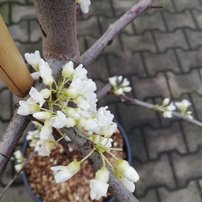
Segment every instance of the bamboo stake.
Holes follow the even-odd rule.
[[[0,15],[0,79],[2,79],[5,83],[11,92],[20,97],[24,97],[27,93],[33,84],[33,80],[22,57],[17,48],[14,42],[12,37],[9,32],[7,27],[4,22],[4,21]]]

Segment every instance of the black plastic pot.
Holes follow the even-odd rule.
[[[22,178],[27,191],[32,198],[34,202],[43,202],[43,199],[38,196],[35,195],[37,194],[34,194],[32,190],[28,181],[28,179],[27,175],[25,171],[22,171],[21,176]],[[118,125],[118,129],[119,127],[120,132],[122,135],[124,140],[126,153],[126,157],[127,161],[131,164],[132,160],[131,148],[130,147],[128,138],[125,132],[122,127],[121,127],[119,123]],[[25,156],[28,145],[29,142],[25,139],[22,150],[23,156]],[[115,201],[114,197],[112,197],[108,199],[107,202],[113,202]]]

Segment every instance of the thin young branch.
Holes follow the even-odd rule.
[[[139,100],[132,97],[131,97],[124,95],[125,96],[120,96],[121,101],[124,102],[140,106],[148,109],[157,111],[161,113],[163,112],[162,110],[158,109],[159,108],[154,105],[140,100]],[[173,117],[175,117],[179,119],[181,119],[197,126],[202,127],[202,122],[198,121],[199,120],[192,119],[178,112],[172,112]]]
[[[25,167],[35,155],[36,154],[34,150],[30,155],[29,157],[24,163],[21,169],[17,172],[16,173],[15,175],[8,183],[0,193],[0,200],[1,200],[3,196],[9,188],[15,181],[18,177]]]
[[[130,9],[121,17],[114,23],[113,24],[109,26],[108,30],[102,35],[102,37],[97,40],[92,47],[89,48],[81,57],[81,63],[85,65],[86,67],[96,59],[107,46],[111,44],[115,36],[116,36],[130,23],[138,16],[146,10],[150,6],[151,2],[151,0],[140,0],[140,2],[135,5]]]
[[[128,191],[123,185],[114,175],[110,168],[108,166],[109,176],[109,180],[110,190],[114,197],[119,201],[124,202],[122,201],[133,202],[138,202],[138,201],[131,192]],[[82,155],[85,156],[90,153],[90,152],[93,148],[93,143],[86,138],[79,130],[75,128],[69,129],[65,128],[64,130],[63,128],[63,132],[68,135],[68,136],[77,146]],[[102,165],[102,161],[100,156],[98,153],[94,152],[89,158],[95,170],[98,170]]]
[[[33,0],[40,26],[43,36],[43,54],[46,59],[56,59],[64,62],[70,60],[70,59],[75,62],[79,62],[79,57],[80,57],[77,38],[76,23],[76,5],[75,0]]]

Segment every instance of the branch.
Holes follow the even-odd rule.
[[[138,201],[131,192],[128,191],[123,185],[114,175],[110,168],[108,167],[109,174],[109,178],[110,190],[113,195],[118,201],[137,202],[139,202]],[[66,129],[63,129],[63,132],[67,134],[70,139],[76,144],[83,156],[85,156],[90,153],[91,150],[93,145],[91,141],[90,141],[77,129],[76,128],[68,129],[64,128]],[[102,161],[99,154],[95,152],[89,157],[89,158],[94,168],[97,170],[102,166]]]
[[[114,23],[113,24],[109,26],[108,30],[95,42],[93,46],[88,49],[81,57],[81,63],[85,65],[86,67],[96,59],[107,46],[111,44],[115,36],[116,36],[130,23],[138,16],[148,8],[149,8],[151,1],[152,0],[140,0],[140,2],[135,5],[130,9],[121,17]]]
[[[71,59],[75,62],[78,62],[80,57],[77,38],[76,23],[76,5],[75,0],[33,0],[39,22],[40,27],[43,35],[43,54],[46,59],[56,59],[62,61],[67,61]]]

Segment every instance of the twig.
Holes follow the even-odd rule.
[[[159,108],[154,105],[140,100],[139,100],[132,97],[130,97],[125,95],[123,96],[118,97],[120,98],[122,102],[127,102],[131,104],[137,105],[148,109],[157,111],[162,113],[162,110],[158,109]],[[172,112],[173,117],[175,117],[181,119],[197,126],[202,127],[202,122],[198,121],[199,120],[192,119],[178,112]]]
[[[140,2],[136,4],[130,9],[121,17],[114,23],[113,24],[109,26],[108,30],[102,35],[102,37],[97,40],[92,47],[89,48],[81,57],[81,63],[85,65],[86,67],[96,59],[101,53],[113,40],[115,36],[116,36],[130,23],[138,16],[148,8],[149,8],[150,4],[151,4],[151,0],[140,0]]]
[[[3,196],[9,188],[14,182],[18,177],[25,167],[35,155],[36,153],[34,150],[30,155],[29,157],[24,163],[22,167],[14,176],[8,183],[0,193],[0,200],[1,200]]]

